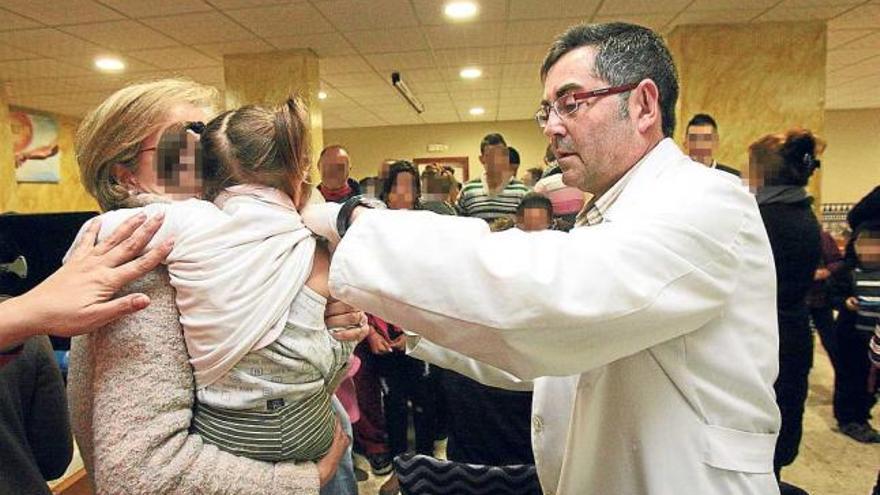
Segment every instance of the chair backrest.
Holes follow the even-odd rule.
[[[494,466],[473,465],[438,459],[423,455],[405,454],[394,458],[393,463],[400,482],[401,494],[409,495],[541,495],[541,490],[534,465]]]

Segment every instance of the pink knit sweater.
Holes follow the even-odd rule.
[[[74,338],[71,352],[68,391],[73,431],[97,494],[279,494],[318,494],[318,471],[313,463],[266,463],[232,455],[203,442],[199,435],[189,433],[194,397],[194,381],[167,273],[163,267],[127,287],[127,292],[144,291],[153,303],[146,309],[86,336]]]

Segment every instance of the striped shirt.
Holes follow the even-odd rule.
[[[857,314],[856,329],[862,331],[873,332],[880,318],[880,271],[874,270],[866,271],[859,268],[853,269],[854,292],[859,304]]]
[[[524,196],[529,193],[529,188],[518,179],[511,177],[501,190],[493,192],[485,185],[485,175],[481,178],[476,179],[466,182],[460,194],[458,204],[462,216],[466,216],[480,218],[490,222],[500,217],[515,218],[516,210]]]

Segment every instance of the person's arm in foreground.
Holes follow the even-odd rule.
[[[533,381],[522,380],[509,373],[471,358],[460,353],[437,345],[427,339],[407,331],[406,336],[406,351],[408,355],[442,368],[454,371],[488,386],[516,391],[533,391]]]
[[[752,197],[714,186],[689,201],[678,201],[673,212],[653,212],[649,217],[577,229],[568,234],[559,232],[522,233],[515,230],[493,235],[482,221],[407,212],[363,210],[337,247],[331,266],[330,283],[333,296],[417,333],[446,348],[452,349],[525,379],[544,376],[576,374],[600,366],[697,329],[720,314],[737,281],[740,243],[760,243],[763,230],[746,221],[747,212],[757,215]],[[455,260],[458,270],[449,271],[448,260]]]
[[[96,220],[91,223],[78,243],[73,249],[67,263],[39,285],[23,295],[0,303],[0,350],[21,342],[34,335],[46,333],[62,336],[72,336],[100,327],[124,315],[139,311],[150,304],[149,298],[143,294],[137,293],[111,299],[120,288],[155,268],[169,253],[174,241],[170,239],[139,257],[141,252],[162,224],[161,215],[147,220],[143,215],[126,220],[108,237],[96,245],[95,240],[100,229],[100,222]]]

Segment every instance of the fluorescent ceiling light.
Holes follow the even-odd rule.
[[[470,19],[476,15],[478,11],[478,7],[474,2],[466,1],[456,1],[446,4],[444,11],[445,15],[451,19],[458,20]]]
[[[474,107],[469,110],[470,115],[475,116],[483,115],[485,113],[485,109],[481,107]]]
[[[123,61],[117,58],[113,57],[97,57],[94,62],[96,68],[101,71],[106,72],[119,72],[125,69],[125,65]]]
[[[478,68],[474,67],[470,67],[460,70],[460,77],[466,79],[472,79],[479,78],[482,74],[482,70]]]
[[[327,98],[328,97],[327,93],[323,91],[319,91],[317,97],[318,95],[318,99],[323,100]]]

